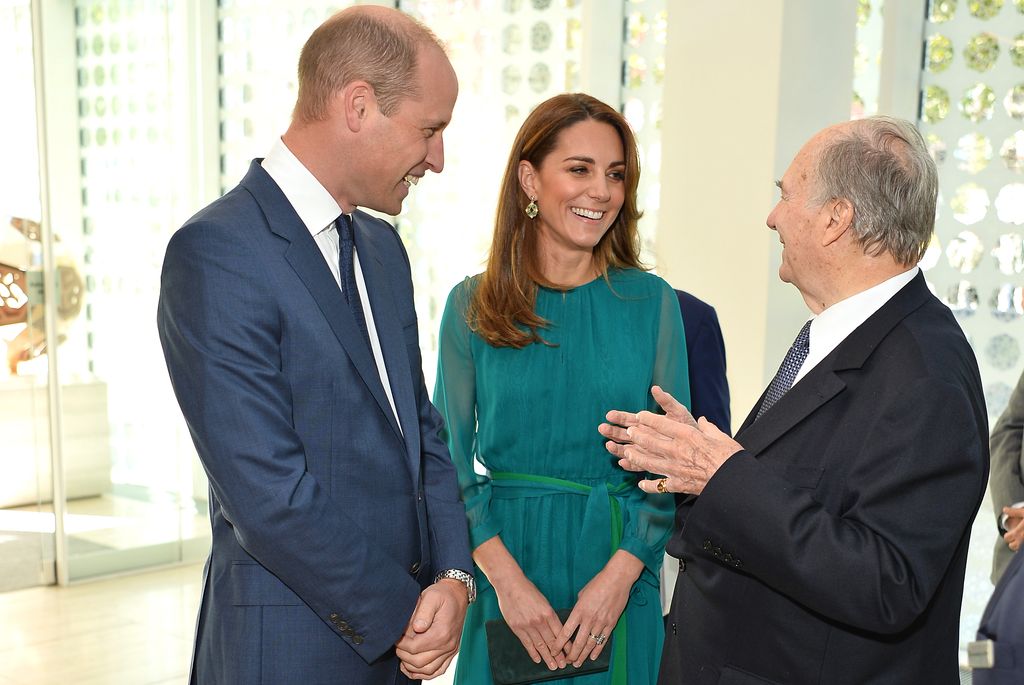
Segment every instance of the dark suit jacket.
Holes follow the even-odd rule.
[[[692,415],[698,418],[702,416],[714,424],[721,430],[731,435],[731,421],[730,398],[726,370],[726,352],[721,330],[715,310],[712,306],[684,291],[676,290],[684,324],[688,363]]]
[[[974,669],[973,674],[973,685],[1019,685],[1024,682],[1024,554],[1014,553],[1011,558],[984,611],[977,635],[977,640],[993,640],[994,668]]]
[[[998,534],[995,543],[991,578],[994,584],[998,582],[1013,555],[1002,536],[1006,531],[1001,527],[1002,507],[1024,501],[1024,375],[1018,381],[1006,408],[997,421],[990,438],[991,460],[991,471],[989,481],[992,503],[995,514]]]
[[[355,237],[402,430],[390,408],[372,356],[317,245],[278,187],[256,160],[240,185],[190,219],[171,239],[164,262],[158,317],[159,332],[174,389],[210,483],[212,547],[207,566],[193,666],[193,682],[223,685],[403,682],[392,648],[407,623],[420,593],[439,568],[471,569],[465,515],[447,450],[437,435],[441,420],[428,400],[423,381],[408,258],[393,227],[358,211],[355,215]]]
[[[930,294],[920,274],[840,344],[755,423],[756,405],[735,438],[746,448],[728,459],[699,496],[686,504],[685,524],[669,543],[669,552],[686,562],[678,578],[667,637],[661,683],[685,683],[866,685],[870,683],[958,684],[958,622],[971,524],[982,499],[988,466],[987,419],[975,356],[949,310]]]

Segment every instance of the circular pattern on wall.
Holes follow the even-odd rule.
[[[1007,370],[1015,367],[1020,358],[1020,343],[1013,336],[1003,333],[992,337],[986,345],[984,351],[985,360],[993,367],[1002,370]]]
[[[1000,51],[997,36],[986,32],[974,36],[967,44],[964,49],[964,57],[966,66],[976,71],[983,72],[988,70],[995,64]]]
[[[979,298],[976,287],[968,281],[962,280],[953,284],[947,289],[946,294],[943,300],[950,308],[957,317],[964,318],[972,316],[977,310],[979,302]]]
[[[992,293],[989,303],[994,317],[1002,321],[1010,322],[1018,320],[1024,313],[1024,303],[1022,303],[1022,287],[1011,284],[1003,284]]]
[[[1011,387],[1006,383],[1001,381],[998,381],[985,385],[984,392],[986,405],[989,416],[995,417],[1001,415],[1008,404],[1012,391]]]
[[[952,41],[944,35],[940,34],[934,34],[927,39],[926,49],[927,57],[927,69],[933,73],[939,73],[945,70],[952,64],[954,56]]]

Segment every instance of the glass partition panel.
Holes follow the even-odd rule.
[[[0,339],[4,353],[0,369],[0,486],[0,591],[54,582],[54,519],[52,508],[47,391],[47,378],[27,372],[47,346],[42,321],[39,158],[37,140],[31,9],[29,0],[0,3],[0,91],[6,95],[5,124],[0,130],[0,145],[6,152],[7,163],[0,166]]]
[[[160,267],[168,238],[192,211],[191,116],[194,94],[190,71],[188,3],[76,0],[72,27],[54,40],[67,40],[76,66],[69,85],[77,97],[73,111],[53,111],[46,124],[53,129],[75,128],[79,142],[73,158],[59,161],[78,167],[79,220],[54,227],[57,269],[62,448],[69,497],[66,519],[70,580],[147,566],[203,558],[209,543],[205,482],[170,389],[155,326]],[[54,178],[51,183],[53,197],[70,195]],[[50,54],[59,53],[63,46],[50,46]]]

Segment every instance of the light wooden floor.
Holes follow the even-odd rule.
[[[0,685],[186,685],[201,584],[202,565],[189,565],[61,588],[52,586],[0,593]],[[451,684],[454,662],[446,675],[432,681],[431,685]]]
[[[48,586],[0,594],[0,685],[186,685],[195,619],[201,585],[201,566],[191,565],[76,585],[68,588]]]

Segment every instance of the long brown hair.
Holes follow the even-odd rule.
[[[495,227],[486,270],[481,276],[467,308],[467,325],[492,346],[522,348],[534,342],[545,342],[537,332],[549,323],[535,313],[535,304],[538,285],[557,287],[547,282],[540,269],[536,234],[523,210],[530,200],[521,186],[518,175],[519,163],[524,160],[539,169],[548,155],[556,147],[560,133],[578,122],[593,120],[610,125],[617,131],[622,142],[626,165],[624,202],[614,222],[593,250],[594,265],[606,280],[609,268],[644,268],[639,259],[640,245],[637,223],[642,213],[637,206],[637,189],[640,171],[636,141],[629,124],[620,113],[594,97],[581,93],[556,95],[538,105],[525,120],[514,141],[503,176],[496,214]]]

